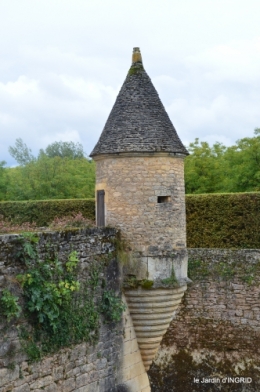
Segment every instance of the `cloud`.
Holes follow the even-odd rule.
[[[107,86],[100,82],[97,82],[93,80],[85,80],[82,78],[77,77],[73,77],[69,75],[61,75],[60,77],[64,85],[80,99],[85,100],[92,103],[93,107],[101,103],[107,103],[111,105],[115,101],[117,91],[111,86]]]
[[[258,103],[260,100],[260,92],[254,105],[245,105],[244,99],[240,97],[234,100],[228,95],[217,95],[213,100],[195,99],[191,98],[173,100],[171,104],[166,108],[176,128],[177,132],[186,145],[187,145],[197,137],[212,144],[217,141],[229,145],[234,144],[236,140],[249,135],[253,136],[253,130],[260,122]]]
[[[260,81],[260,75],[259,71],[260,67],[260,36],[249,40],[232,41],[226,44],[218,45],[208,49],[208,50],[189,56],[185,60],[185,64],[187,68],[191,70],[195,68],[198,68],[204,72],[206,80],[219,82],[224,81],[234,81],[240,83]]]
[[[259,81],[260,57],[259,16],[260,4],[259,0],[210,2],[206,0],[188,0],[184,2],[174,0],[162,6],[159,0],[150,0],[125,2],[114,0],[108,2],[79,0],[73,3],[69,0],[39,1],[24,0],[7,3],[0,12],[0,47],[1,51],[0,74],[0,158],[9,161],[8,146],[13,145],[16,138],[21,137],[35,153],[57,139],[64,140],[70,137],[82,142],[86,151],[90,152],[98,139],[131,63],[131,51],[134,46],[141,46],[145,68],[150,76],[182,140],[188,143],[198,137],[203,140],[215,138],[232,142],[247,135],[253,135],[253,129],[260,125],[260,85]]]
[[[81,76],[75,76],[67,74],[58,74],[52,72],[41,75],[38,80],[22,75],[12,82],[0,83],[0,114],[1,140],[0,153],[3,158],[9,162],[8,147],[15,144],[15,139],[21,137],[32,150],[36,156],[40,148],[44,148],[49,144],[59,140],[79,142],[83,143],[86,151],[90,153],[111,109],[117,94],[117,88],[92,79],[85,79]]]
[[[188,144],[197,137],[211,143],[218,141],[229,144],[234,144],[239,139],[249,135],[253,136],[253,131],[260,123],[259,103],[260,99],[260,38],[256,37],[250,40],[233,41],[225,44],[215,46],[182,59],[182,71],[179,78],[161,76],[154,79],[156,83],[161,97],[180,137]]]
[[[56,132],[50,135],[43,135],[40,139],[42,145],[46,146],[55,142],[56,141],[70,142],[71,141],[75,143],[81,142],[81,139],[78,131],[76,130],[67,130],[63,132]]]
[[[226,96],[221,95],[216,97],[213,101],[206,103],[202,102],[198,103],[183,99],[177,99],[173,101],[171,105],[167,107],[168,112],[170,113],[173,118],[177,117],[182,119],[182,123],[185,124],[185,127],[204,127],[212,123],[217,121],[220,116],[225,116],[229,114],[230,108],[229,109],[230,104]]]
[[[2,93],[6,93],[14,97],[20,97],[25,95],[26,94],[33,94],[37,91],[38,87],[38,83],[36,80],[32,80],[25,76],[26,75],[22,75],[14,82],[8,82],[5,84],[0,82],[0,94]]]

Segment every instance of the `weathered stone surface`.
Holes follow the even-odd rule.
[[[95,383],[92,383],[87,386],[86,386],[79,388],[75,389],[75,392],[101,392],[99,386],[98,382],[93,382]]]
[[[123,354],[121,362],[122,364],[121,372],[121,376],[118,380],[119,385],[118,390],[120,391],[139,392],[142,390],[143,384],[150,391],[149,379],[145,370],[144,364],[142,359],[140,350],[138,349],[136,335],[135,331],[133,327],[133,322],[130,314],[127,308],[124,313],[124,341],[122,345],[122,354]],[[139,377],[142,376],[142,386],[140,383]]]
[[[14,370],[10,370],[6,368],[4,368],[0,369],[0,385],[1,387],[5,385],[6,384],[10,383],[10,381],[12,381],[16,380],[19,376],[19,366],[15,366],[15,368]]]
[[[74,377],[68,379],[62,383],[62,391],[66,392],[70,392],[75,390],[75,381]]]
[[[53,368],[52,371],[53,380],[55,381],[59,380],[63,378],[63,374],[64,368],[63,366],[60,366]]]
[[[55,383],[53,383],[51,384],[46,387],[45,387],[44,391],[49,392],[58,392],[57,384]]]
[[[254,272],[260,260],[260,250],[194,249],[188,249],[189,257],[198,262],[207,262],[202,275],[195,274],[193,282],[185,294],[183,302],[173,319],[149,372],[153,392],[166,392],[170,390],[174,392],[195,392],[220,391],[219,387],[223,386],[223,382],[210,384],[194,383],[194,378],[200,379],[217,377],[221,379],[227,377],[251,377],[252,381],[247,384],[243,382],[226,384],[223,390],[238,392],[258,392],[260,388],[260,319],[259,315],[260,287],[260,276]],[[234,268],[231,277],[226,277],[225,272],[231,264]],[[246,282],[248,275],[249,270],[253,275],[253,281]]]
[[[133,322],[137,339],[138,345],[140,349],[143,361],[146,371],[148,370],[160,345],[163,336],[170,324],[174,310],[178,308],[184,293],[187,287],[183,286],[175,289],[172,289],[145,290],[140,287],[134,290],[126,290],[125,295],[127,299],[129,309]],[[133,351],[133,346],[127,345],[124,348],[134,353],[129,359],[129,365],[134,365],[137,352]],[[136,366],[130,371],[131,378],[136,369]]]
[[[101,392],[116,391],[117,384],[124,381],[122,370],[124,353],[124,321],[112,325],[108,324],[101,324],[99,341],[95,347],[85,343],[69,348],[65,348],[54,354],[45,358],[41,362],[29,364],[26,357],[19,352],[17,330],[14,323],[5,336],[0,335],[0,392],[39,392],[43,390],[47,392],[72,392],[77,391],[92,392]],[[58,259],[65,262],[72,248],[77,251],[80,261],[80,279],[88,278],[88,271],[94,259],[99,255],[109,255],[115,248],[116,229],[105,229],[75,230],[70,233],[48,233],[40,234],[39,251],[43,258],[46,251],[46,243],[51,243],[53,247],[58,250]],[[17,240],[18,236],[0,236],[0,261],[4,280],[16,284],[15,276],[24,271],[21,263],[16,261],[14,255],[19,250],[20,244]],[[117,290],[120,283],[120,269],[116,260],[111,260],[100,276],[106,281],[106,287]],[[136,339],[132,325],[127,334],[127,340],[132,339],[131,346],[136,348]],[[142,360],[139,352],[139,361],[136,365],[146,374],[142,364]],[[13,370],[7,368],[6,365],[13,362],[17,364]],[[133,369],[132,377],[135,379],[138,372]],[[6,359],[8,353],[14,357]],[[148,377],[146,383],[149,387]]]
[[[33,383],[30,385],[31,389],[39,389],[47,386],[52,383],[53,379],[51,376],[46,376],[46,377],[38,379]]]
[[[186,241],[185,200],[183,159],[169,156],[157,156],[149,157],[145,156],[119,157],[112,156],[97,160],[96,181],[96,190],[105,189],[106,224],[119,228],[124,236],[134,248],[143,252],[145,256],[157,256],[170,255],[176,250],[185,249]],[[170,201],[159,203],[156,194],[162,196],[168,196]],[[113,195],[115,189],[121,194]],[[149,180],[149,186],[145,186],[145,182]],[[154,201],[147,202],[152,196]],[[173,177],[169,176],[172,172]]]
[[[28,392],[30,391],[30,387],[28,383],[27,383],[25,384],[24,384],[18,387],[14,388],[13,392]],[[52,392],[51,390],[50,392]]]
[[[9,384],[8,384],[2,388],[0,388],[0,392],[12,392],[13,390],[13,383]]]

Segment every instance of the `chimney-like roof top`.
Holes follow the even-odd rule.
[[[130,153],[135,152],[141,153],[162,152],[175,153],[189,155],[178,136],[176,131],[149,77],[143,67],[141,55],[139,48],[134,48],[132,65],[123,84],[97,144],[90,155],[91,157],[102,154]]]

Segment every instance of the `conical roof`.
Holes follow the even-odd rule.
[[[189,155],[178,136],[176,131],[149,77],[143,67],[142,60],[139,48],[134,48],[132,65],[123,84],[97,144],[90,155],[92,157],[102,154],[130,153],[135,152],[142,153],[161,152],[176,153]]]

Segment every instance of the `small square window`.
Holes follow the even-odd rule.
[[[160,203],[166,203],[170,202],[170,196],[158,196],[157,198],[157,202]]]

